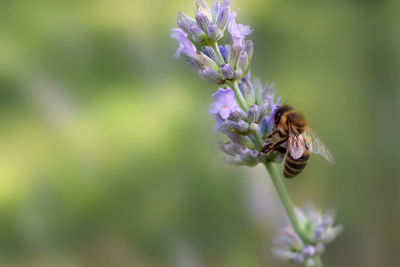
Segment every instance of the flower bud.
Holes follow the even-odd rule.
[[[262,101],[263,99],[261,98],[262,90],[263,90],[261,82],[259,78],[254,78],[253,83],[254,92],[255,98],[255,103],[259,105]]]
[[[190,35],[192,39],[196,42],[200,43],[204,41],[205,39],[205,33],[196,25],[191,25],[190,28]]]
[[[218,62],[218,58],[216,54],[214,49],[212,47],[208,46],[202,46],[202,52],[214,61],[214,62]]]
[[[264,136],[266,136],[271,132],[273,124],[267,119],[269,118],[264,117],[261,121],[260,128],[261,134]]]
[[[240,79],[242,76],[242,70],[237,70],[235,71],[235,75],[234,79]]]
[[[243,147],[246,147],[250,149],[255,149],[254,143],[246,136],[244,136],[239,134],[233,133],[235,132],[227,131],[229,132],[224,132],[229,138],[231,141],[240,145]]]
[[[208,28],[208,38],[213,41],[215,41],[219,40],[222,36],[222,35],[216,24],[211,24]]]
[[[248,79],[243,78],[242,81],[242,88],[246,102],[249,105],[251,105],[255,103],[254,91],[253,88],[252,84],[248,81]]]
[[[216,1],[215,1],[212,6],[211,13],[213,18],[216,18],[220,8],[220,3]]]
[[[202,11],[198,11],[195,15],[195,20],[196,18],[197,23],[202,30],[206,33],[208,32],[208,28],[210,24],[210,20],[206,13]]]
[[[233,156],[240,153],[242,148],[239,144],[234,143],[230,142],[222,143],[224,142],[219,142],[220,149],[227,154]]]
[[[191,34],[190,30],[191,26],[196,24],[195,20],[183,12],[179,12],[177,16],[177,23],[178,27],[186,33],[186,34],[191,35]]]
[[[241,160],[239,155],[237,155],[233,157],[225,157],[224,159],[225,163],[232,165],[243,165],[242,160]]]
[[[243,121],[236,122],[228,120],[225,121],[221,123],[221,125],[225,130],[233,131],[242,134],[247,134],[249,131],[249,124]]]
[[[199,71],[202,66],[194,59],[192,58],[188,58],[186,62],[187,62],[188,65],[197,75]]]
[[[238,124],[237,129],[238,132],[241,133],[247,134],[249,130],[249,124],[243,121],[240,121],[236,124]]]
[[[241,153],[239,154],[241,162],[241,164],[249,166],[255,166],[258,162],[257,158],[259,153],[258,151],[247,149],[249,148],[244,148],[246,149],[242,149]]]
[[[298,235],[292,228],[288,227],[284,229],[284,233],[289,239],[288,238],[289,243],[293,248],[297,250],[301,250],[304,244],[300,237]]]
[[[216,71],[215,70],[208,67],[202,67],[199,72],[199,77],[203,79],[212,83],[215,83],[220,84],[223,80],[222,76]]]
[[[259,129],[259,127],[257,123],[251,123],[250,126],[250,130],[253,132],[257,132]]]
[[[238,108],[232,112],[231,113],[232,118],[236,120],[237,121],[244,121],[246,118],[246,113],[240,108]]]
[[[247,40],[245,44],[244,50],[247,54],[250,61],[251,60],[253,55],[254,50],[254,46],[252,41],[251,40]]]
[[[225,62],[228,62],[229,58],[230,50],[230,45],[226,45],[224,46],[220,45],[219,48],[221,53],[223,57]]]
[[[241,45],[232,45],[231,48],[229,60],[229,63],[230,65],[235,67],[240,53],[242,48]]]
[[[228,18],[230,11],[230,3],[229,1],[229,5],[225,5],[224,7],[224,2],[223,2],[220,9],[216,20],[216,24],[217,24],[219,29],[222,31],[224,31],[228,23]]]
[[[266,101],[262,101],[264,102],[262,103],[258,106],[259,108],[260,118],[262,118],[268,114],[269,106],[267,102]]]
[[[221,64],[220,70],[222,75],[228,80],[232,80],[235,76],[235,71],[233,67],[231,65],[227,64],[223,64],[222,66]]]
[[[237,68],[240,69],[244,72],[245,72],[248,66],[248,57],[246,53],[244,52],[240,52],[237,64]]]
[[[198,0],[197,2],[196,0],[195,6],[195,10],[198,11],[202,11],[206,12],[207,15],[210,15],[210,11],[206,1],[204,0]]]
[[[199,63],[202,66],[206,66],[213,69],[217,71],[219,68],[217,64],[209,57],[199,51],[198,52],[198,58],[196,59]]]
[[[249,108],[248,112],[248,116],[249,122],[253,123],[258,121],[259,119],[259,109],[257,105],[251,105]]]
[[[273,83],[268,83],[264,88],[261,94],[261,101],[264,100],[268,101],[269,104],[272,105],[272,103],[275,91],[275,87]]]

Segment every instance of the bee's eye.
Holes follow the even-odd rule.
[[[282,113],[283,112],[279,111],[275,114],[275,121],[279,121],[282,115]]]

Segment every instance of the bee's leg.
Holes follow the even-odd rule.
[[[279,134],[281,132],[278,130],[274,130],[272,133],[265,137],[262,138],[265,140],[272,138],[275,134]]]
[[[282,154],[286,154],[287,150],[285,147],[280,146],[275,149],[273,150],[276,151]]]
[[[260,150],[260,152],[267,153],[270,151],[271,151],[271,146],[274,144],[270,142],[268,143],[266,143]]]
[[[280,140],[274,143],[268,143],[259,151],[267,154],[269,154],[273,151],[278,149],[282,143],[283,144],[286,140],[287,139],[284,139]]]

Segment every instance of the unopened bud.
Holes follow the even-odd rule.
[[[216,18],[219,10],[220,8],[220,3],[216,1],[215,1],[212,6],[211,13],[213,18]]]
[[[199,51],[198,52],[198,58],[196,59],[199,63],[202,66],[206,66],[215,70],[218,70],[219,68],[218,66],[211,58],[204,54]]]
[[[247,104],[250,105],[254,104],[255,102],[254,90],[252,85],[249,81],[248,79],[243,78],[242,81],[242,86],[245,99]]]
[[[218,58],[215,51],[212,47],[208,46],[203,46],[202,48],[202,52],[210,58],[215,62],[218,62]]]
[[[210,22],[209,18],[206,13],[202,11],[198,11],[195,16],[197,23],[202,30],[207,33],[208,32],[208,28],[210,24]]]
[[[177,23],[178,27],[186,33],[186,34],[191,35],[190,29],[192,25],[195,25],[195,20],[183,12],[179,12],[177,16]]]
[[[251,105],[249,108],[248,112],[248,116],[249,122],[254,123],[254,122],[258,122],[260,113],[259,114],[259,109],[257,105]]]
[[[225,143],[221,142],[219,142],[220,149],[227,154],[233,156],[240,153],[242,147],[238,144],[230,142]]]
[[[262,91],[263,90],[261,82],[259,78],[255,78],[253,81],[253,85],[255,98],[255,103],[258,104],[262,103],[262,99],[263,100],[261,97]]]
[[[235,71],[233,67],[231,65],[227,64],[223,64],[220,68],[220,70],[223,76],[228,80],[232,80],[235,76]]]
[[[224,31],[228,23],[228,18],[230,11],[230,6],[221,6],[220,10],[219,11],[218,16],[216,20],[216,24],[217,24],[219,29],[223,31]]]
[[[198,0],[197,2],[196,0],[195,6],[195,10],[198,11],[202,10],[206,12],[208,14],[210,14],[210,11],[206,1],[204,0]]]
[[[208,28],[208,38],[211,40],[215,41],[219,40],[222,36],[222,35],[216,24],[211,24]]]
[[[188,66],[196,73],[198,73],[201,67],[202,67],[199,63],[199,62],[192,58],[188,58],[187,61]]]
[[[245,46],[244,50],[247,54],[250,61],[252,57],[253,56],[254,48],[253,42],[251,40],[247,40],[245,44]]]
[[[229,60],[230,49],[230,45],[226,45],[224,46],[220,45],[219,48],[221,53],[223,57],[225,62],[228,62]]]
[[[235,79],[241,79],[242,75],[242,70],[239,69],[235,71]]]
[[[231,112],[231,116],[236,120],[238,121],[242,121],[246,119],[246,113],[240,108],[239,108],[235,109],[235,110]]]
[[[205,33],[196,25],[191,25],[190,28],[190,35],[195,42],[199,42],[200,43],[204,41],[205,39]]]
[[[240,52],[237,64],[237,68],[240,69],[244,72],[245,72],[248,66],[248,57],[246,53],[244,52]]]
[[[223,80],[222,76],[216,71],[214,69],[207,67],[202,67],[199,72],[199,77],[203,79],[212,83],[215,83],[220,84]]]
[[[236,66],[237,61],[242,48],[241,45],[233,44],[231,47],[230,55],[229,60],[229,64],[232,66]]]

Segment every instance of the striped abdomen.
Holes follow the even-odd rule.
[[[287,178],[291,178],[297,176],[305,167],[307,163],[311,153],[309,149],[306,149],[301,157],[297,159],[293,159],[289,151],[287,154],[284,165],[284,176]]]

